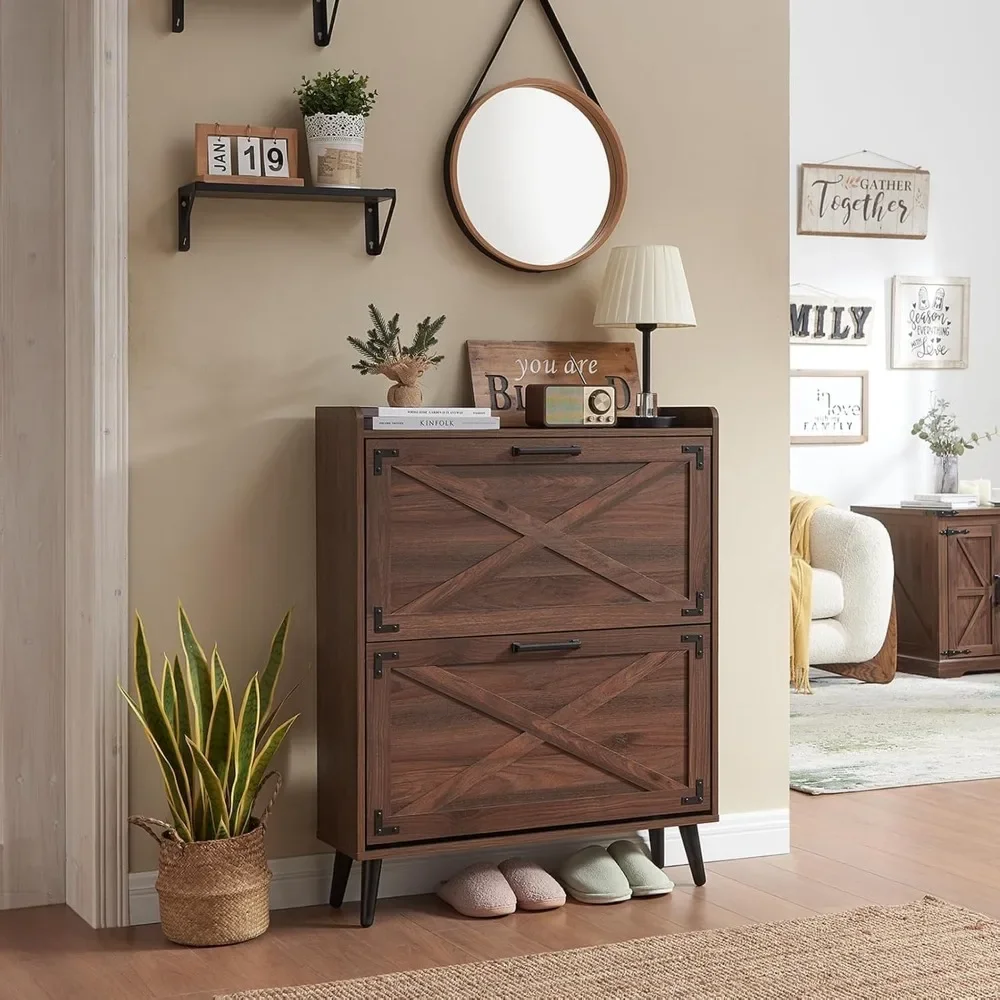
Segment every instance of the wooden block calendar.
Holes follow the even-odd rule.
[[[302,187],[305,183],[298,170],[298,132],[294,129],[240,125],[198,123],[195,127],[196,181],[212,183],[267,185],[290,187]]]

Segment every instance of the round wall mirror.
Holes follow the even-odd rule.
[[[603,110],[579,90],[549,79],[525,79],[501,86],[478,99],[458,122],[447,147],[445,170],[448,198],[457,221],[473,243],[490,257],[513,268],[531,271],[555,270],[573,265],[598,249],[611,234],[623,211],[627,192],[627,167],[621,139]]]

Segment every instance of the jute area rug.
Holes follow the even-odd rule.
[[[682,998],[686,1000],[835,1000],[974,1000],[1000,997],[1000,925],[988,918],[927,896],[923,901],[897,907],[871,907],[808,919],[643,939],[604,946],[344,981],[323,985],[237,993],[217,1000],[537,1000],[608,1000],[612,998]],[[330,949],[336,949],[336,932],[331,930]]]
[[[812,794],[835,793],[1000,777],[1000,673],[940,679],[898,673],[889,685],[868,684],[816,670],[811,674],[812,695],[791,694],[790,784],[793,789]]]

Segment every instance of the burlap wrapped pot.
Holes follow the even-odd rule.
[[[259,820],[254,820],[249,832],[234,838],[190,843],[182,841],[173,828],[159,820],[134,816],[128,821],[150,834],[159,845],[159,868],[155,887],[158,892],[162,930],[167,939],[178,944],[196,946],[215,946],[239,943],[261,936],[269,927],[269,888],[272,876],[267,864],[264,845],[267,820],[281,785],[281,776],[276,774],[275,789]]]

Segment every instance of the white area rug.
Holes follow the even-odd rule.
[[[793,789],[814,794],[845,792],[1000,777],[1000,674],[981,674],[949,679],[936,679],[900,673],[889,685],[866,684],[815,670],[811,676],[814,695],[791,694],[790,784]]]

